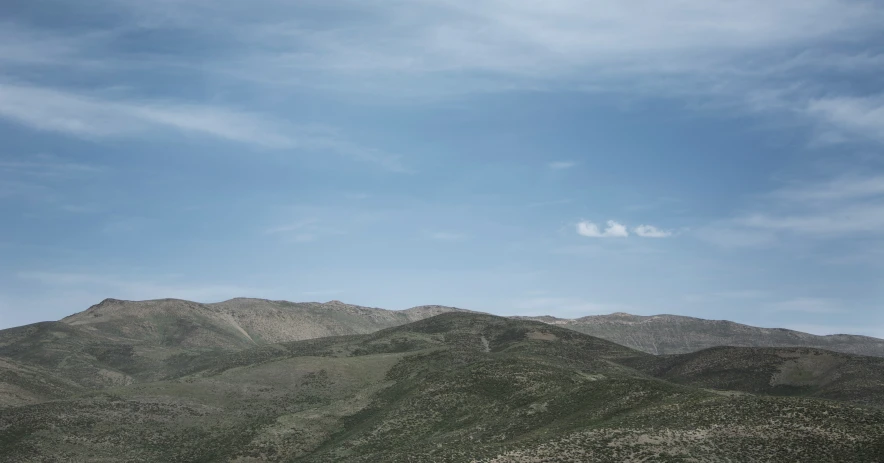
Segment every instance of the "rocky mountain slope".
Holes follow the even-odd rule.
[[[656,355],[686,353],[719,346],[762,347],[810,347],[860,355],[884,357],[884,339],[845,334],[821,336],[779,328],[761,328],[723,320],[710,320],[691,317],[671,315],[639,316],[621,313],[606,315],[590,316],[574,319],[564,319],[548,316],[515,318],[534,320],[570,329],[612,341],[619,344]]]
[[[398,311],[352,305],[336,301],[325,303],[297,303],[246,298],[237,298],[222,302],[207,304],[174,299],[139,301],[126,301],[107,299],[85,311],[63,318],[61,322],[108,336],[130,339],[154,345],[189,347],[230,347],[234,348],[331,336],[368,333],[392,326],[396,326],[458,309],[439,306],[424,306]]]
[[[57,322],[44,322],[0,331],[0,389],[10,391],[2,400],[8,403],[30,403],[48,397],[63,397],[65,389],[33,394],[25,393],[19,385],[27,378],[37,378],[49,371],[57,381],[88,389],[111,387],[161,379],[193,362],[195,353],[212,355],[286,342],[324,337],[370,333],[444,313],[463,310],[439,306],[423,306],[401,311],[394,311],[350,305],[335,301],[324,303],[299,303],[240,298],[213,304],[207,304],[171,299],[135,302],[109,299]],[[816,336],[785,330],[757,328],[733,323],[672,316],[636,317],[625,313],[572,320],[536,317],[549,325],[580,331],[627,346],[652,353],[695,351],[711,345],[788,346],[796,345],[883,356],[884,340],[855,336]]]
[[[96,335],[129,340],[143,346],[195,348],[242,348],[257,345],[333,336],[369,333],[447,312],[464,310],[445,306],[421,306],[399,311],[365,307],[335,301],[298,303],[247,298],[237,298],[222,302],[208,304],[172,299],[145,301],[125,301],[108,299],[82,312],[63,318],[61,322]],[[847,334],[823,336],[776,328],[762,328],[721,320],[710,320],[674,315],[639,316],[621,313],[562,320],[551,316],[513,318],[540,321],[598,337],[645,352],[659,355],[694,352],[716,346],[761,347],[810,347],[854,354],[884,357],[884,339]]]
[[[879,359],[803,349],[780,349],[767,353],[737,347],[677,356],[656,357],[601,339],[552,325],[465,312],[451,312],[373,333],[322,338],[230,349],[180,348],[179,353],[157,360],[163,377],[147,379],[134,370],[132,383],[86,389],[76,384],[63,396],[51,391],[34,402],[0,409],[0,461],[57,461],[404,462],[508,462],[735,461],[872,462],[884,459],[884,413],[881,388],[856,389],[861,397],[814,398],[816,390],[784,390],[774,387],[752,393],[746,391],[766,378],[752,378],[748,384],[726,382],[728,359],[745,370],[768,364],[777,369],[767,382],[824,385],[848,375],[881,378]],[[63,339],[62,331],[51,326],[39,339],[50,345],[52,338]],[[720,390],[719,386],[740,388],[745,391]]]
[[[13,388],[22,373],[12,367],[15,362],[52,372],[58,379],[89,389],[131,384],[165,377],[190,355],[202,352],[229,352],[274,343],[333,336],[367,333],[459,309],[437,306],[423,306],[401,311],[394,311],[356,306],[334,301],[327,303],[295,303],[254,299],[235,299],[215,304],[207,304],[171,299],[144,301],[124,301],[108,299],[82,312],[67,317],[58,322],[44,322],[0,331],[0,360],[11,362],[8,366],[0,361],[0,390]],[[21,402],[43,397],[39,395],[18,394],[2,400]]]

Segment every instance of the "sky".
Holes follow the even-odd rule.
[[[235,297],[344,302],[393,309],[436,303],[506,315],[677,314],[827,334],[852,333],[884,337],[884,84],[884,2],[817,0],[654,1],[624,0],[358,0],[188,0],[3,0],[0,11],[0,328],[62,318],[108,298],[138,300],[171,297],[211,303]]]

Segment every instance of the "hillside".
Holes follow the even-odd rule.
[[[105,300],[82,312],[66,317],[58,322],[43,322],[0,331],[0,360],[30,365],[53,376],[53,380],[93,389],[161,379],[173,374],[181,361],[197,353],[238,351],[260,345],[330,336],[370,333],[387,327],[400,325],[456,309],[438,306],[423,306],[401,311],[394,311],[349,305],[334,301],[327,303],[295,303],[241,298],[214,304],[205,304],[173,299],[138,301]],[[0,368],[0,390],[14,388],[13,375]],[[27,400],[28,394],[18,400]]]
[[[326,303],[297,303],[246,298],[237,298],[223,302],[207,304],[173,299],[142,301],[126,301],[107,299],[82,312],[63,318],[62,322],[105,335],[137,341],[153,345],[185,347],[221,347],[240,348],[255,345],[343,335],[369,333],[384,328],[400,325],[445,312],[461,309],[438,306],[422,306],[400,311],[364,307],[333,301]]]
[[[821,336],[779,328],[761,328],[723,320],[710,320],[691,317],[671,315],[639,316],[621,313],[606,315],[589,316],[575,319],[564,319],[548,316],[515,318],[534,320],[570,329],[601,338],[645,352],[657,355],[687,353],[718,346],[759,347],[809,347],[852,354],[884,357],[884,339],[845,334]]]
[[[452,311],[466,312],[461,309],[439,306],[422,306],[400,311],[364,307],[333,301],[326,303],[296,303],[258,299],[238,298],[223,302],[208,304],[172,299],[137,301],[106,300],[58,322],[45,322],[0,331],[0,359],[39,369],[41,375],[51,375],[52,381],[88,389],[97,389],[167,378],[198,360],[254,347],[314,338],[370,333]],[[671,316],[639,317],[623,314],[571,320],[537,317],[541,321],[555,327],[586,331],[596,336],[645,351],[658,352],[689,350],[717,342],[737,344],[788,345],[805,343],[810,346],[826,345],[831,348],[875,354],[882,340],[857,336],[816,336],[784,330],[756,328],[733,323]],[[16,403],[40,400],[41,395],[22,394],[15,384],[22,381],[11,369],[0,375],[0,388],[17,391],[17,399],[7,399]],[[830,347],[825,342],[839,340]]]
[[[83,392],[71,391],[69,397],[4,408],[0,414],[0,461],[107,461],[356,462],[690,461],[703,462],[735,461],[872,462],[884,458],[884,409],[839,401],[716,391],[706,381],[694,386],[708,362],[693,362],[697,376],[681,374],[672,382],[653,366],[663,360],[604,340],[547,324],[456,311],[371,333],[261,345],[239,350],[191,350],[162,360],[167,377]],[[849,368],[878,368],[844,354]]]
[[[421,306],[398,311],[347,304],[338,301],[297,303],[247,298],[237,298],[222,302],[208,304],[172,299],[145,301],[124,301],[108,299],[84,311],[64,318],[60,322],[84,329],[89,333],[144,347],[148,346],[168,348],[215,348],[242,349],[250,346],[342,335],[363,334],[419,320],[446,312],[464,310],[442,306]],[[808,347],[861,355],[884,357],[884,340],[865,336],[849,335],[820,336],[784,329],[755,327],[722,320],[710,320],[672,315],[640,316],[618,313],[609,315],[591,316],[570,320],[547,316],[535,317],[511,317],[538,321],[588,334],[655,355],[686,353],[719,346],[758,347]]]
[[[0,357],[0,408],[47,401],[64,398],[83,391],[83,389],[79,384],[63,379],[52,372],[35,365],[14,361],[10,359]]]
[[[815,397],[853,402],[862,405],[884,406],[884,358],[859,356],[807,348],[760,348],[718,347],[688,354],[630,359],[625,363],[636,369],[671,382],[718,389],[777,395]]]

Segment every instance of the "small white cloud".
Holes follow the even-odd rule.
[[[613,220],[609,220],[606,222],[607,226],[602,232],[599,227],[599,226],[591,222],[586,221],[582,221],[577,224],[577,233],[582,236],[596,238],[615,238],[628,237],[629,233],[626,226]]]
[[[576,166],[577,164],[576,162],[568,161],[558,161],[548,164],[548,168],[555,170],[562,170],[569,169]]]
[[[652,238],[663,238],[670,237],[674,234],[672,231],[662,230],[650,225],[641,225],[633,229],[635,234],[641,237]]]

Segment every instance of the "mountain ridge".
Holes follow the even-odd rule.
[[[468,311],[460,308],[436,305],[423,305],[401,310],[394,310],[350,304],[335,300],[324,302],[298,302],[241,297],[213,303],[201,303],[179,299],[160,299],[141,301],[131,301],[109,298],[82,311],[62,318],[59,322],[115,337],[130,338],[142,343],[149,341],[156,345],[170,345],[239,348],[248,346],[322,337],[367,333],[452,311]],[[672,314],[640,315],[618,312],[607,315],[593,315],[570,319],[551,316],[510,316],[514,319],[533,320],[582,332],[656,355],[694,352],[715,346],[760,347],[811,347],[846,353],[884,357],[884,339],[854,334],[815,335],[785,328],[765,328],[724,320],[714,320]]]
[[[220,302],[202,303],[177,299],[160,299],[141,301],[131,301],[109,298],[82,311],[63,318],[59,322],[119,337],[134,336],[140,343],[149,338],[156,344],[241,348],[247,346],[331,336],[367,333],[452,311],[468,311],[460,308],[436,305],[423,305],[401,310],[394,310],[350,304],[335,300],[324,302],[299,302],[239,297]],[[640,315],[618,312],[607,315],[593,315],[570,319],[551,316],[514,316],[510,318],[537,321],[574,330],[657,355],[694,352],[715,346],[760,347],[811,347],[846,353],[884,357],[884,339],[854,334],[815,335],[785,328],[765,328],[724,320],[714,320],[672,314]],[[145,317],[152,311],[157,317],[131,326],[112,326],[115,317],[128,317],[128,323]],[[168,324],[168,318],[184,318]]]
[[[131,370],[133,381],[83,390],[75,386],[65,393],[63,381],[54,381],[44,393],[0,408],[0,458],[12,461],[196,461],[332,463],[415,462],[693,461],[710,463],[722,461],[879,461],[884,454],[884,389],[873,384],[882,377],[883,359],[789,348],[773,351],[728,347],[692,354],[656,356],[559,326],[470,312],[449,312],[367,334],[338,336],[228,349],[156,347],[178,353],[143,368],[165,367],[163,377],[150,377]],[[33,344],[71,342],[83,329],[57,322],[19,330],[24,339],[34,329],[42,330]],[[21,372],[8,390],[17,395],[56,370],[35,369]],[[120,352],[95,350],[96,334],[83,345],[92,356],[112,358]],[[848,394],[830,395],[838,381],[849,386]],[[734,383],[732,371],[756,373]]]
[[[687,353],[718,346],[751,347],[811,347],[846,353],[884,357],[884,339],[861,335],[849,334],[818,335],[782,328],[765,328],[724,320],[714,320],[671,314],[647,315],[635,315],[619,312],[607,315],[593,315],[572,319],[559,318],[547,315],[535,317],[529,316],[519,316],[513,318],[533,320],[564,327],[602,338],[646,352],[659,355]]]
[[[432,305],[418,306],[399,311],[348,304],[335,300],[323,303],[315,302],[294,302],[253,298],[236,298],[214,303],[203,303],[171,298],[137,301],[108,298],[84,310],[60,319],[63,323],[109,334],[141,340],[147,339],[160,344],[177,344],[190,346],[238,347],[324,337],[366,333],[410,322],[449,311],[464,311],[458,308]],[[174,326],[168,326],[174,317]]]

